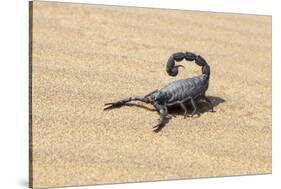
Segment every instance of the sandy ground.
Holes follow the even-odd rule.
[[[175,179],[217,176],[271,173],[271,16],[261,16],[153,9],[35,2],[33,13],[32,68],[32,156],[33,180],[31,184],[35,187],[81,185]],[[165,71],[165,64],[171,54],[179,51],[191,51],[202,55],[208,62],[211,67],[211,76],[209,89],[207,93],[215,106],[216,113],[206,112],[197,117],[184,119],[180,110],[172,113],[177,116],[171,119],[159,133],[152,132],[152,127],[157,123],[158,115],[150,105],[138,106],[127,106],[109,111],[103,111],[104,103],[130,96],[143,95],[176,79],[190,77],[200,74],[200,68],[191,62],[183,62],[185,67],[176,78],[169,77]],[[201,110],[207,107],[201,103]]]

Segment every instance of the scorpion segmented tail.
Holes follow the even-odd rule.
[[[172,54],[168,60],[166,67],[166,69],[167,73],[171,76],[176,76],[178,73],[178,67],[184,67],[181,65],[175,65],[175,61],[178,62],[183,60],[184,59],[188,61],[194,61],[195,59],[195,63],[200,66],[201,66],[202,72],[202,74],[206,75],[209,80],[210,74],[210,68],[204,58],[199,55],[193,54],[195,53],[188,52],[182,53],[184,52],[180,52]]]

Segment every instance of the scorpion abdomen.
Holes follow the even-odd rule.
[[[183,99],[194,98],[204,94],[208,87],[208,79],[205,74],[204,74],[190,78],[175,81],[165,86],[165,87],[159,90],[164,93],[168,98],[167,102],[170,103],[178,101],[182,101]]]

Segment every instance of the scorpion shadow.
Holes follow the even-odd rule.
[[[211,108],[206,102],[204,102],[200,101],[202,102],[197,102],[197,108],[198,113],[202,114],[206,112],[210,112]],[[206,96],[211,102],[214,108],[220,104],[225,102],[225,100],[223,98],[214,96]],[[183,112],[181,108],[179,107],[172,107],[174,108],[169,108],[169,114],[175,117],[179,115],[183,116]],[[186,104],[187,108],[189,114],[190,113],[191,114],[193,109],[190,102]],[[214,111],[215,113],[215,108]],[[196,115],[195,116],[196,118]]]
[[[169,113],[166,119],[164,124],[153,131],[157,132],[161,131],[168,123],[170,119],[173,119],[171,118],[181,115],[179,116],[184,116],[183,114],[183,110],[182,110],[179,105],[178,107],[176,106],[177,107],[172,107],[168,108],[168,111]],[[225,100],[223,98],[215,96],[206,96],[211,102],[214,108],[220,104],[225,102]],[[197,107],[198,105],[198,109],[197,111],[201,114],[206,113],[204,112],[209,112],[211,109],[206,102],[198,102]],[[148,107],[144,105],[132,103],[128,103],[123,105],[124,106],[135,107],[142,108],[146,110],[154,112],[156,111],[159,113],[156,109]],[[192,103],[187,103],[187,109],[189,114],[191,114],[192,110],[193,110],[191,104]],[[121,108],[119,107],[113,107],[116,108]],[[113,108],[109,108],[107,109],[111,109]],[[195,114],[195,116],[194,119],[196,116]]]
[[[175,117],[179,115],[181,116],[185,116],[183,114],[183,110],[179,107],[176,106],[176,107],[169,108],[169,115],[165,121],[165,125],[164,123],[161,127],[159,127],[155,130],[153,131],[157,132],[161,131],[167,124],[172,117]],[[199,102],[197,103],[198,113],[202,114],[206,112],[210,112],[211,108],[206,102]],[[214,108],[220,104],[226,102],[223,98],[214,96],[206,96],[211,102]],[[192,108],[191,103],[187,103],[187,109],[189,114],[191,114],[193,109]],[[216,110],[213,111],[216,112]],[[195,116],[194,119],[196,116],[195,114]],[[193,117],[188,117],[191,118]]]
[[[161,131],[167,124],[172,117],[176,117],[180,115],[180,116],[184,116],[183,114],[183,110],[178,106],[174,107],[172,107],[168,109],[169,115],[166,119],[164,124],[160,127],[153,131],[157,132]],[[206,112],[210,112],[211,108],[206,102],[198,102],[197,105],[198,110],[197,108],[198,113],[202,114]],[[226,102],[223,98],[214,96],[206,96],[211,102],[214,108],[220,104]],[[191,103],[187,103],[186,106],[189,114],[191,114],[193,109]],[[197,118],[195,114],[194,117],[188,117],[185,119],[192,118]],[[214,111],[215,112],[216,112],[215,108]]]
[[[207,96],[207,98],[209,98],[213,106],[214,107],[215,107],[222,103],[226,102],[226,100],[220,97],[212,96]],[[208,104],[207,106],[206,103],[199,103],[198,105],[199,111],[200,113],[204,113],[210,111],[210,107],[208,107]],[[203,106],[201,105],[204,104],[206,105]]]

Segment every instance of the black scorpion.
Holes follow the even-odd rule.
[[[201,66],[202,73],[201,75],[190,78],[173,81],[159,90],[155,90],[144,96],[139,96],[131,97],[110,103],[106,103],[104,110],[111,108],[119,107],[131,101],[139,101],[152,104],[160,114],[160,117],[157,125],[153,127],[155,132],[159,131],[165,124],[165,120],[168,114],[168,107],[180,106],[184,112],[184,119],[186,116],[192,116],[196,113],[199,117],[201,115],[198,111],[197,104],[200,100],[204,100],[209,106],[211,111],[213,112],[213,106],[211,102],[205,95],[209,85],[210,72],[210,68],[204,58],[199,55],[189,52],[179,52],[171,55],[167,62],[166,67],[167,73],[171,76],[176,76],[178,73],[178,67],[185,67],[181,65],[175,65],[175,63],[184,60],[190,61],[194,61],[197,65]],[[186,106],[189,102],[192,106],[193,110],[191,115],[189,115]]]

